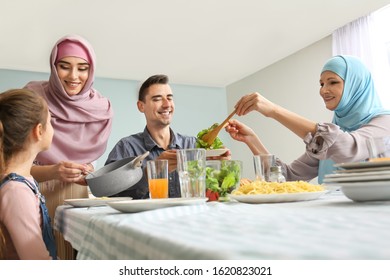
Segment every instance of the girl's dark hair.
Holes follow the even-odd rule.
[[[144,81],[139,90],[139,94],[138,99],[140,101],[145,101],[145,97],[147,89],[151,86],[155,84],[168,84],[169,80],[168,76],[161,74],[157,75],[155,75],[150,77],[145,81]]]
[[[45,130],[48,114],[47,104],[45,100],[32,91],[27,89],[11,89],[0,94],[0,174],[4,173],[7,162],[14,154],[23,150],[28,144],[28,138],[31,131],[37,124],[42,124]]]

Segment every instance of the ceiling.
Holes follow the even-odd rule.
[[[94,47],[97,57],[96,75],[101,77],[136,80],[143,80],[153,74],[162,73],[169,75],[171,83],[223,87],[239,80],[331,34],[336,28],[389,4],[390,0],[329,0],[325,1],[311,0],[144,0],[113,0],[109,1],[91,0],[0,0],[0,68],[44,72],[49,72],[49,54],[54,43],[62,36],[68,34],[79,34],[89,40]]]

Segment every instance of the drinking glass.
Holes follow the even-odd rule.
[[[148,160],[147,163],[147,169],[149,189],[149,195],[151,199],[162,198],[168,198],[168,160]]]
[[[253,157],[256,180],[261,180],[269,182],[270,180],[270,171],[271,167],[275,165],[276,159],[275,160],[275,155],[271,154],[262,154],[258,155],[254,155]]]
[[[183,149],[177,151],[177,169],[179,176],[181,193],[181,197],[188,198],[194,197],[201,198],[205,198],[206,194],[206,149]]]

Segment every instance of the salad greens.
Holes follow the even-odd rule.
[[[190,178],[195,178],[199,177],[203,175],[204,177],[204,170],[205,172],[204,166],[201,161],[196,160],[192,160],[187,162],[187,170],[190,176]]]
[[[241,176],[241,162],[233,160],[223,160],[219,162],[221,163],[220,169],[215,168],[208,166],[206,168],[206,188],[212,191],[218,193],[221,197],[225,196],[233,190],[239,184]]]
[[[210,145],[206,142],[202,140],[203,135],[204,135],[219,125],[216,123],[207,129],[201,130],[197,135],[196,148],[213,149],[219,149],[224,147],[223,143],[222,142],[218,136],[216,138],[212,144]]]

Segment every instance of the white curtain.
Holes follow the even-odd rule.
[[[384,107],[390,108],[390,85],[389,81],[390,77],[390,70],[389,59],[386,46],[387,35],[386,28],[388,33],[388,26],[384,26],[383,16],[390,16],[390,9],[385,9],[360,18],[334,31],[332,35],[332,49],[333,55],[343,54],[346,55],[353,55],[359,57],[371,71],[377,91],[383,103]]]

